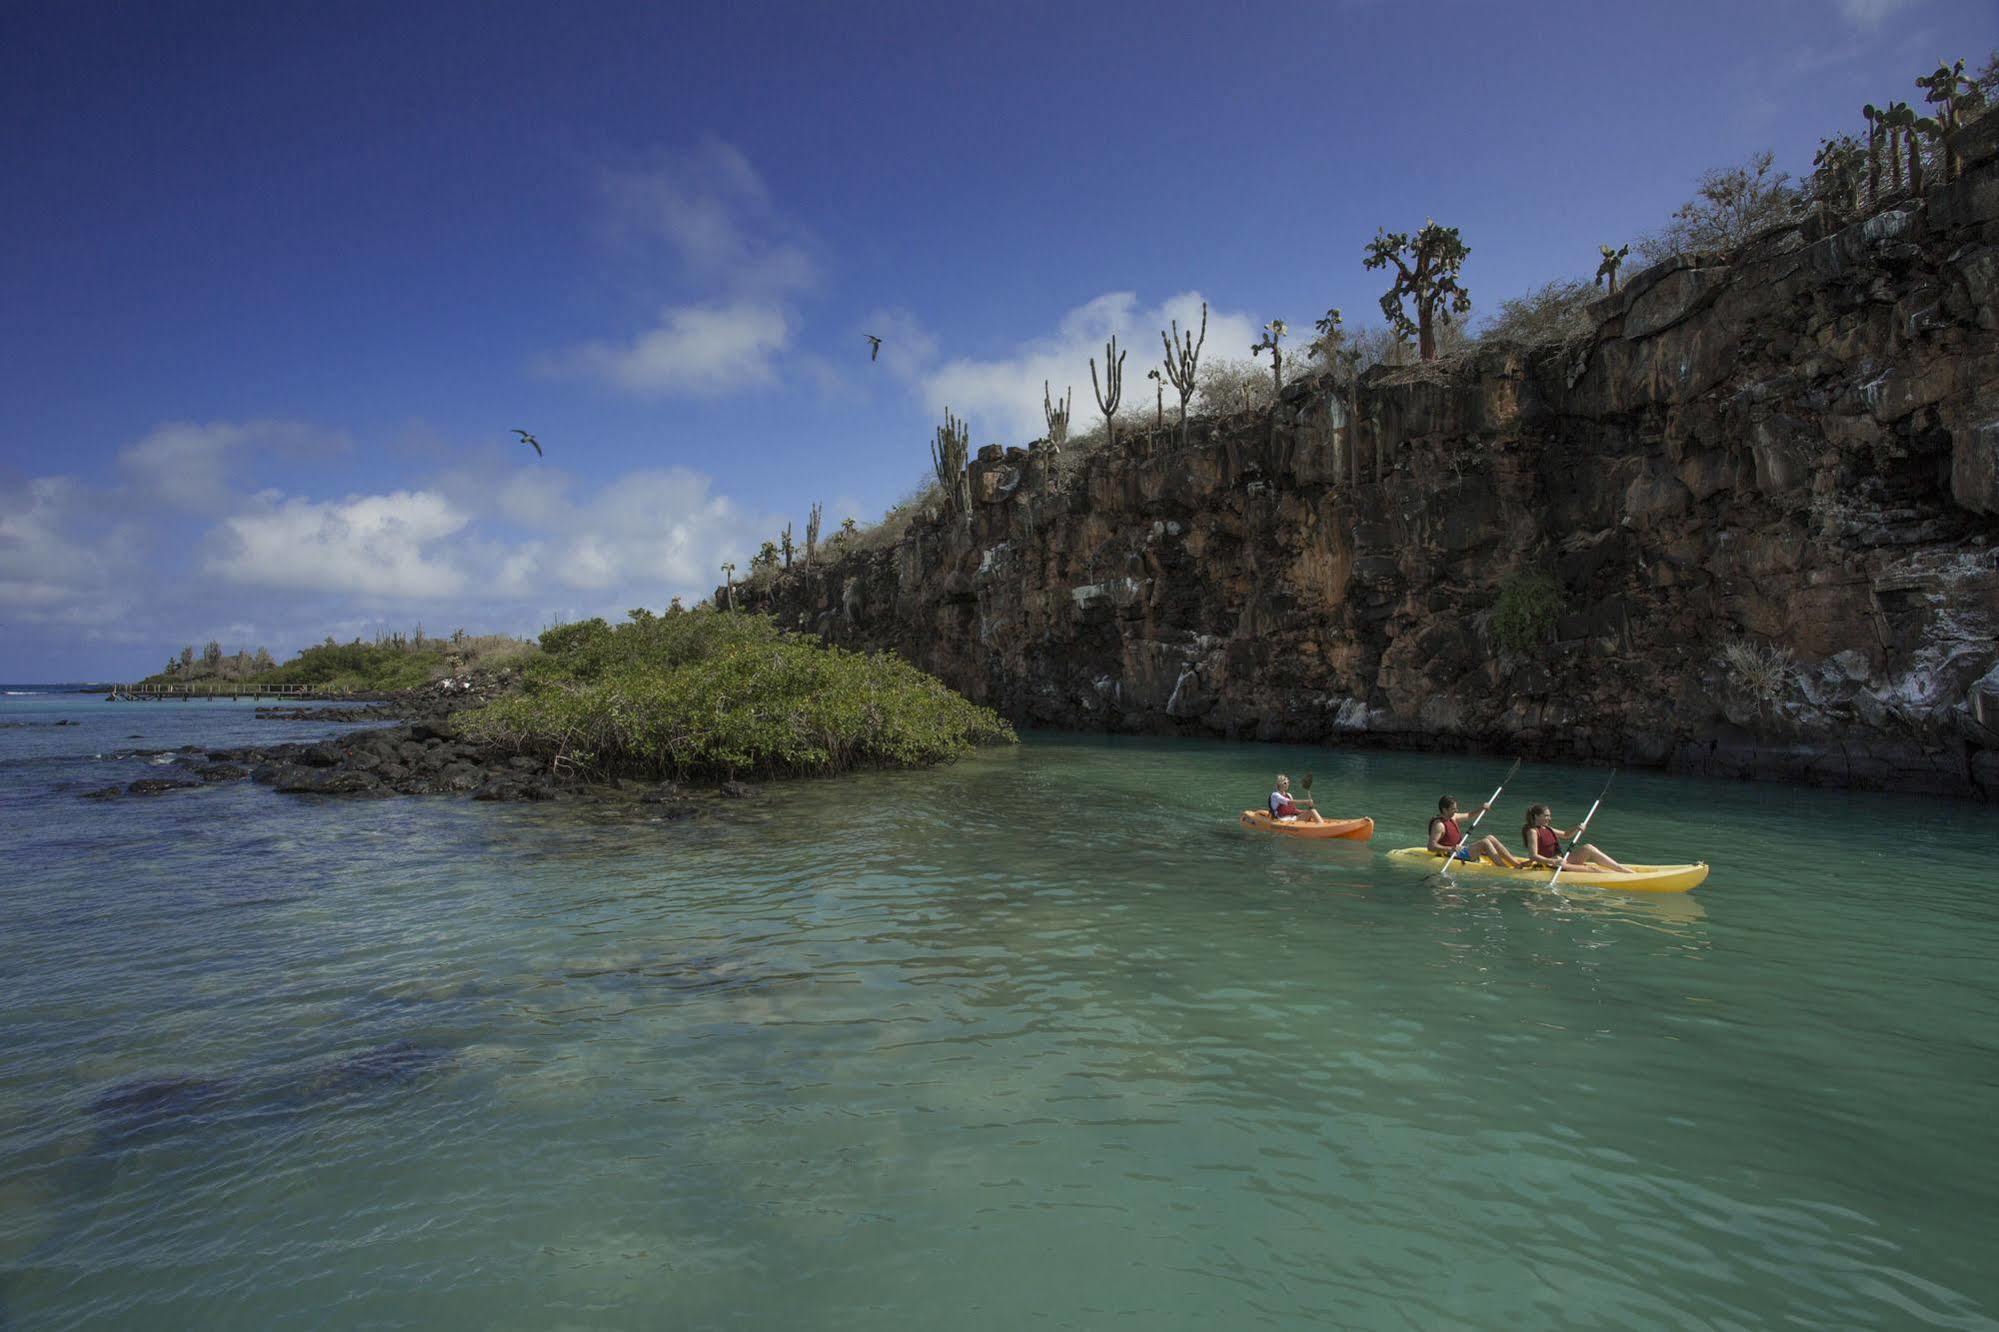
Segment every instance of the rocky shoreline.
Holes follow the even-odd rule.
[[[447,699],[419,692],[354,708],[258,708],[258,719],[328,724],[391,720],[399,724],[351,731],[319,740],[228,748],[191,745],[168,751],[131,750],[120,756],[163,761],[173,772],[83,792],[83,798],[103,800],[154,795],[246,780],[285,794],[378,798],[397,796],[450,796],[496,802],[586,801],[640,806],[653,818],[691,818],[711,801],[748,798],[760,792],[744,782],[725,782],[711,788],[627,779],[596,781],[550,770],[546,764],[464,736],[452,715],[474,699]]]

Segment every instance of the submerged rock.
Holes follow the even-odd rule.
[[[115,1141],[200,1121],[221,1105],[236,1085],[227,1080],[200,1075],[178,1074],[135,1079],[113,1085],[93,1099],[89,1108],[102,1135]]]
[[[418,1045],[405,1039],[394,1041],[333,1060],[308,1077],[299,1090],[311,1098],[358,1094],[406,1085],[425,1077],[448,1071],[456,1061],[450,1049]]]
[[[186,780],[154,778],[135,780],[125,788],[128,795],[156,795],[173,790],[197,788],[201,783]]]

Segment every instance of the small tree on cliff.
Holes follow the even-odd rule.
[[[734,610],[733,584],[733,575],[737,566],[732,562],[724,562],[720,567],[725,576],[725,587],[726,609]]]
[[[1093,389],[1106,420],[1106,444],[1115,446],[1115,414],[1122,393],[1122,366],[1126,353],[1117,349],[1115,333],[1106,345],[1106,364],[1103,381],[1099,382],[1094,356],[1090,360]]]
[[[1456,279],[1468,251],[1455,228],[1443,228],[1431,219],[1413,238],[1406,233],[1381,233],[1368,245],[1363,267],[1372,270],[1395,267],[1396,281],[1380,302],[1384,314],[1403,336],[1415,335],[1421,361],[1437,359],[1437,325],[1450,323],[1452,315],[1470,311],[1469,295]],[[1404,307],[1405,296],[1414,303],[1416,317],[1412,320]]]
[[[1680,207],[1664,230],[1637,242],[1641,254],[1652,261],[1693,254],[1731,255],[1760,230],[1782,220],[1795,198],[1788,174],[1775,169],[1773,154],[1766,150],[1755,154],[1739,165],[1710,170],[1700,178],[1695,197]]]
[[[1183,335],[1178,328],[1176,320],[1170,321],[1171,333],[1160,331],[1166,351],[1164,367],[1167,378],[1175,387],[1180,399],[1179,423],[1182,447],[1187,443],[1187,404],[1196,389],[1200,351],[1204,345],[1207,320],[1207,303],[1202,304],[1201,322],[1198,340],[1191,331]]]

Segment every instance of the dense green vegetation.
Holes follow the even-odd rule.
[[[277,685],[305,685],[328,691],[373,692],[420,687],[445,670],[445,656],[441,644],[432,643],[420,649],[357,642],[346,644],[326,644],[306,649],[283,665],[253,677],[253,683]]]
[[[1490,618],[1489,631],[1493,642],[1502,649],[1524,653],[1531,652],[1546,645],[1554,629],[1560,610],[1560,588],[1552,578],[1543,573],[1521,573],[1507,580],[1501,587]]]
[[[1013,740],[1008,723],[893,656],[854,653],[782,633],[769,617],[701,609],[655,614],[639,609],[617,627],[598,618],[549,630],[523,673],[523,690],[465,715],[466,733],[547,761],[553,768],[597,775],[722,778],[839,772],[855,768],[927,765],[960,757],[977,744]]]

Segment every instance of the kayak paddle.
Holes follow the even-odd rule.
[[[1581,841],[1589,823],[1608,792],[1618,770],[1613,768],[1610,778],[1597,799],[1592,805],[1585,818],[1570,838],[1569,848],[1565,851],[1548,884],[1548,889],[1554,889],[1574,847]]]
[[[1475,816],[1472,823],[1458,843],[1458,847],[1464,847],[1469,844],[1471,832],[1475,830],[1483,816],[1496,801],[1506,785],[1517,772],[1521,760],[1517,757],[1515,762],[1489,799]],[[1444,877],[1449,878],[1451,863],[1455,858],[1457,848],[1453,848],[1446,858],[1446,862],[1443,872]]]

